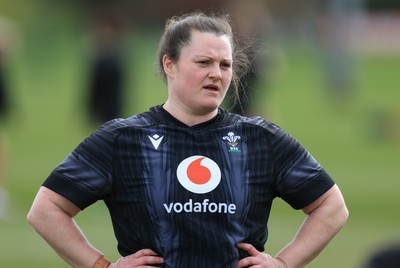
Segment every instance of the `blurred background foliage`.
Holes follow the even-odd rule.
[[[259,37],[266,45],[266,63],[259,71],[257,86],[251,91],[252,105],[250,113],[261,115],[282,126],[302,143],[320,161],[341,187],[350,210],[350,221],[339,235],[310,267],[359,267],[374,250],[393,241],[400,241],[400,180],[400,74],[400,3],[394,0],[312,1],[259,1],[241,1],[242,7],[263,5],[261,17],[257,24],[263,31]],[[156,50],[165,20],[170,16],[196,10],[230,12],[234,1],[186,1],[182,0],[114,1],[0,0],[0,42],[7,54],[3,61],[9,98],[9,113],[0,122],[1,147],[5,164],[1,166],[9,199],[8,217],[0,221],[0,266],[5,267],[67,267],[26,223],[25,216],[40,185],[55,166],[86,136],[98,126],[87,114],[87,102],[91,61],[96,43],[95,30],[98,22],[105,18],[118,25],[118,39],[123,61],[124,81],[122,116],[138,113],[164,101],[166,97],[166,87],[155,71]],[[103,205],[99,203],[78,216],[77,220],[91,241],[112,259],[118,258],[110,221]],[[303,218],[300,212],[294,212],[277,199],[270,218],[270,239],[265,247],[273,255],[292,238]]]

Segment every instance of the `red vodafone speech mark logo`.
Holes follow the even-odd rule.
[[[189,180],[196,184],[201,185],[206,183],[210,180],[211,176],[211,174],[210,170],[206,167],[205,166],[201,166],[201,161],[205,158],[203,157],[202,157],[190,163],[188,167],[187,168],[187,176]]]
[[[221,178],[221,172],[218,166],[214,161],[209,158],[199,155],[189,157],[184,160],[178,165],[177,172],[177,176],[178,180],[183,187],[189,191],[200,194],[207,193],[215,189],[219,185]]]

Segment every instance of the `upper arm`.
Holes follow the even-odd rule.
[[[310,214],[311,213],[317,209],[323,206],[324,207],[331,208],[335,210],[340,209],[346,209],[347,211],[345,204],[342,194],[338,186],[336,184],[314,201],[302,209],[306,214]]]
[[[78,214],[80,210],[77,206],[67,199],[61,195],[46,187],[42,186],[39,190],[36,196],[34,203],[33,203],[31,211],[35,211],[39,210],[43,211],[46,210],[50,211],[59,210],[65,213],[71,217],[73,217]]]

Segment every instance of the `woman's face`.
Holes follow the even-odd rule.
[[[169,101],[171,101],[180,109],[191,114],[198,115],[203,115],[215,111],[222,102],[226,94],[232,78],[232,47],[229,39],[227,35],[218,36],[212,33],[193,31],[191,37],[190,43],[182,48],[178,61],[174,63],[167,58],[164,58],[164,68],[167,68],[168,85],[169,93]]]

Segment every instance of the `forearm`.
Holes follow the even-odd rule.
[[[55,205],[51,202],[45,202],[42,198],[38,197],[35,201],[28,215],[28,220],[33,227],[54,250],[61,257],[69,264],[73,267],[86,268],[91,268],[96,261],[102,254],[92,246],[90,244],[73,219],[70,215]]]
[[[77,267],[81,268],[86,267],[91,268],[96,261],[101,255],[101,253],[91,246],[75,223],[71,218],[69,221],[66,219],[61,221],[55,226],[48,224],[43,224],[34,226],[35,229],[55,251],[62,258],[73,267]]]
[[[279,252],[276,257],[282,259],[288,266],[288,268],[297,268],[304,267],[308,263],[314,259],[325,247],[328,244],[338,231],[333,229],[326,228],[324,223],[315,223],[316,219],[312,219],[312,217],[308,217],[297,234],[295,238],[292,242]]]
[[[334,189],[333,194],[315,209],[310,212],[295,237],[293,241],[280,251],[276,257],[282,260],[287,264],[288,268],[296,268],[303,267],[315,258],[326,246],[340,230],[346,221],[348,216],[348,212],[343,200],[338,194],[338,190]]]

